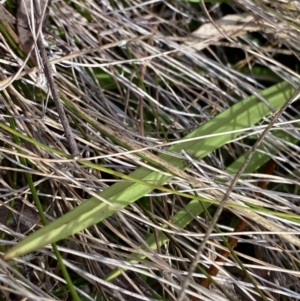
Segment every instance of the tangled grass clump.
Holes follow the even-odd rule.
[[[1,51],[0,140],[2,205],[0,211],[2,230],[1,289],[0,300],[137,300],[296,300],[300,299],[299,272],[299,152],[299,76],[300,26],[298,1],[244,0],[220,1],[55,1],[48,3],[49,15],[44,27],[39,25],[38,14],[24,1],[28,18],[20,21],[20,2],[7,0],[0,10]],[[41,29],[57,92],[80,154],[76,159],[50,86],[38,37]],[[27,47],[26,39],[32,40],[33,48]],[[21,35],[21,28],[25,29],[25,43]]]

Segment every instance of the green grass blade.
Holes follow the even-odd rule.
[[[281,83],[264,90],[261,94],[271,104],[268,106],[254,95],[236,104],[220,114],[190,134],[185,139],[170,147],[168,151],[175,152],[179,152],[183,149],[193,156],[199,159],[225,144],[241,134],[243,129],[250,127],[272,112],[271,106],[275,111],[281,107],[292,94],[295,90],[286,83]],[[9,250],[3,257],[8,259],[28,253],[49,244],[65,238],[78,232],[94,224],[102,221],[116,212],[116,208],[123,208],[134,202],[152,190],[149,186],[134,182],[119,182],[99,193],[98,197],[92,197],[88,200],[76,208],[45,227],[40,229],[23,240]],[[171,177],[150,170],[144,167],[142,167],[130,174],[131,178],[150,183],[161,185],[168,181]],[[163,153],[160,157],[178,168],[186,167],[182,160]],[[117,207],[114,207],[104,202],[107,200]],[[207,137],[210,135],[217,135],[213,137]]]

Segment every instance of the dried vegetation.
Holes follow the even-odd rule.
[[[78,216],[74,220],[83,230],[71,236],[60,232],[56,251],[48,245],[24,257],[17,257],[8,263],[1,260],[1,300],[76,300],[77,296],[82,300],[296,300],[300,299],[299,272],[299,178],[299,103],[296,99],[279,117],[276,112],[299,86],[300,21],[299,17],[300,1],[244,0],[199,2],[179,1],[126,1],[71,0],[51,2],[48,21],[43,31],[54,80],[82,159],[77,161],[72,158],[73,152],[49,90],[38,45],[34,45],[32,55],[26,60],[28,32],[36,36],[34,9],[23,10],[31,18],[23,41],[20,37],[20,19],[16,19],[19,4],[9,0],[2,6],[0,30],[1,70],[0,118],[1,194],[3,203],[0,212],[3,232],[2,239],[3,251],[40,227],[36,206],[41,208],[50,223],[92,197],[95,204],[106,201],[111,211],[96,211],[89,221]],[[135,194],[143,183],[136,182],[133,191],[123,191],[123,198],[116,203],[104,193],[117,182],[149,181],[142,177],[136,180],[125,177],[140,168],[149,169],[166,177],[160,183],[151,178],[149,193]],[[251,96],[265,104],[271,111],[244,128],[244,119],[252,121],[254,113],[243,115],[232,114],[236,127],[226,127],[230,122],[230,109]],[[215,119],[215,127],[203,137],[192,137],[197,143],[189,149],[180,144],[183,137]],[[249,151],[256,154],[238,178],[234,186],[229,187]],[[226,191],[231,193],[216,224],[211,221]],[[215,284],[204,283],[205,273],[212,263],[216,268]],[[272,120],[275,124],[266,131],[257,151],[252,147]],[[159,155],[170,163],[176,160],[177,170],[155,159]],[[229,237],[239,240],[235,252],[226,242]],[[271,97],[280,99],[278,107],[270,103]],[[47,233],[38,240],[49,244]],[[72,280],[67,284],[63,266]],[[8,215],[7,206],[14,208],[14,214]],[[234,229],[241,221],[245,224],[234,233]],[[216,259],[218,253],[227,249],[222,258]],[[220,114],[226,111],[226,117],[223,122]],[[236,244],[235,239],[230,240],[231,247]],[[184,174],[178,171],[188,166]],[[259,96],[260,91],[270,92]]]

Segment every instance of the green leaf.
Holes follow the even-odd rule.
[[[98,194],[92,197],[71,211],[50,224],[33,233],[7,251],[4,257],[7,260],[27,253],[38,249],[48,244],[56,242],[102,221],[120,209],[125,207],[142,197],[154,188],[147,184],[164,185],[171,177],[143,167],[141,167],[129,175],[130,181],[124,181],[116,183]],[[261,95],[268,101],[269,105],[262,101],[257,96],[252,96],[232,106],[185,137],[185,138],[169,148],[168,151],[178,153],[183,149],[192,156],[201,159],[216,149],[229,142],[236,137],[241,134],[243,130],[250,127],[269,114],[274,110],[279,109],[287,100],[292,94],[294,90],[291,86],[284,82],[264,90]],[[180,168],[186,167],[182,160],[163,153],[159,157]],[[182,222],[182,226],[189,220]],[[82,164],[86,164],[83,160]]]

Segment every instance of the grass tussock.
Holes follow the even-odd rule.
[[[38,44],[29,49],[20,37],[17,1],[7,1],[1,9],[0,34],[1,65],[0,74],[0,124],[1,204],[0,211],[2,252],[0,300],[136,300],[296,300],[300,299],[299,272],[299,139],[299,103],[298,99],[300,38],[299,1],[244,0],[222,1],[92,1],[52,1],[43,34],[55,84],[80,154],[80,159],[75,159],[50,90]],[[23,27],[35,37],[37,16],[33,7],[27,10],[29,25]]]

